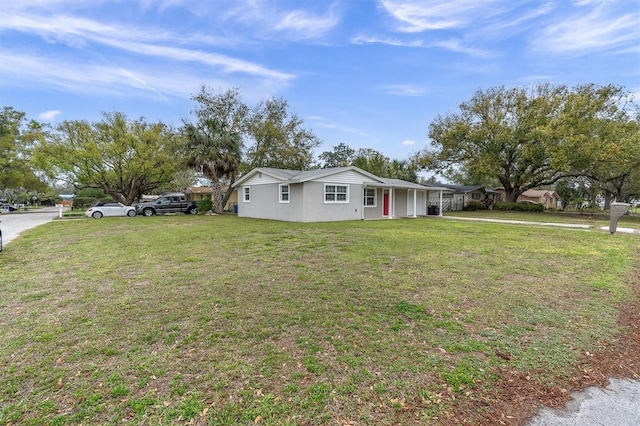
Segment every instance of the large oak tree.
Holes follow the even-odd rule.
[[[11,107],[4,107],[0,112],[0,197],[9,201],[25,201],[20,199],[23,194],[39,194],[48,190],[48,184],[44,181],[31,161],[33,147],[46,137],[46,130],[41,124],[34,120],[27,120],[25,113],[16,110]],[[31,195],[26,196],[30,199]]]
[[[179,164],[175,155],[178,135],[169,127],[161,122],[149,123],[143,118],[131,120],[122,112],[104,113],[101,121],[92,123],[82,120],[61,122],[50,139],[41,144],[37,149],[37,160],[53,175],[78,189],[87,188],[99,189],[119,201],[129,205],[136,201],[145,193],[149,193],[171,181]]]
[[[515,201],[525,190],[554,183],[563,177],[595,175],[593,163],[615,159],[621,145],[622,123],[628,122],[628,114],[625,105],[631,96],[618,86],[583,85],[572,88],[562,85],[539,84],[529,88],[514,88],[500,87],[477,91],[470,101],[461,103],[458,112],[438,116],[430,126],[428,134],[431,140],[431,148],[417,154],[416,161],[424,167],[451,176],[461,173],[469,179],[496,179],[504,187],[508,201]],[[617,164],[615,160],[607,162],[608,167]]]

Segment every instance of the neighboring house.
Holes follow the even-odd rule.
[[[314,222],[423,216],[427,214],[427,204],[430,192],[449,192],[446,188],[428,187],[407,181],[379,177],[353,166],[302,171],[267,168],[256,168],[239,179],[233,186],[239,194],[238,209],[238,216],[298,222]]]
[[[554,209],[558,207],[558,196],[556,192],[551,190],[541,190],[529,189],[520,195],[517,200],[520,201],[529,201],[541,204],[546,208],[544,209],[554,208]]]
[[[493,190],[485,188],[483,185],[463,185],[443,184],[442,186],[450,190],[451,192],[443,194],[444,199],[443,204],[444,211],[460,211],[471,201],[477,201],[489,207],[494,203],[500,200],[500,194]],[[431,203],[435,203],[438,201],[432,196],[429,201]]]
[[[199,187],[191,186],[193,187],[188,187],[185,191],[188,200],[193,201],[200,201],[206,198],[211,199],[213,192],[212,187]],[[237,192],[233,191],[229,199],[224,207],[224,210],[229,211],[234,211],[234,208],[237,204]],[[228,186],[222,186],[223,195],[227,190]]]
[[[531,202],[543,205],[546,209],[559,207],[558,206],[559,195],[553,190],[536,189],[530,189],[523,192],[517,199],[518,202]],[[502,200],[506,199],[505,191],[503,187],[499,187],[494,190],[500,194]]]

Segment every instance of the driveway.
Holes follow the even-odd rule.
[[[589,426],[593,425],[612,426],[636,426],[640,424],[640,382],[635,380],[611,379],[607,388],[591,387],[583,391],[572,394],[573,399],[567,403],[566,407],[562,409],[543,408],[539,414],[528,422],[526,426]]]
[[[2,229],[3,244],[6,244],[20,235],[21,232],[30,229],[48,222],[59,216],[60,212],[60,208],[56,207],[47,207],[33,211],[5,213],[0,215],[0,229]]]

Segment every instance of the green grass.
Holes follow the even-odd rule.
[[[595,227],[608,226],[610,222],[610,215],[608,211],[586,211],[582,212],[570,211],[520,212],[489,210],[483,210],[481,211],[468,211],[444,212],[444,216],[461,217],[498,219],[555,223],[572,223],[589,225]],[[618,226],[623,226],[634,227],[640,230],[640,209],[633,208],[629,215],[624,216],[619,219]]]
[[[0,256],[0,424],[63,425],[204,423],[209,425],[250,424],[286,425],[355,423],[390,425],[448,421],[456,404],[493,397],[492,389],[503,368],[516,370],[546,384],[563,384],[576,370],[577,358],[617,335],[617,304],[632,297],[630,278],[638,263],[638,236],[427,219],[303,224],[244,219],[233,216],[181,216],[59,220],[21,234]],[[497,351],[511,355],[508,361],[496,355]]]

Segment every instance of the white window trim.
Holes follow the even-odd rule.
[[[349,202],[349,188],[350,188],[348,184],[337,184],[325,183],[324,186],[323,197],[325,205],[326,204],[348,204]],[[327,186],[332,186],[336,187],[336,200],[332,201],[327,201],[326,197],[327,193]],[[345,187],[346,189],[346,200],[337,200],[337,187]]]
[[[363,205],[365,208],[370,207],[377,207],[377,188],[364,188],[363,195]],[[373,200],[374,203],[371,205],[366,204],[366,200],[367,196],[366,197],[367,190],[372,190],[374,191]]]
[[[242,201],[245,203],[249,203],[250,201],[250,186],[243,186],[242,189]],[[248,194],[248,199],[247,197]]]
[[[279,184],[278,190],[279,196],[278,194],[279,199],[279,203],[290,203],[291,195],[291,188],[289,184]],[[283,187],[287,187],[287,192],[288,198],[287,200],[283,200],[282,196],[283,194],[282,189]]]

